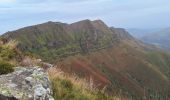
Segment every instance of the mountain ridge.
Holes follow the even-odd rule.
[[[87,45],[91,48],[95,48],[95,46],[102,46],[110,44],[111,45],[113,41],[113,36],[115,39],[119,38],[115,36],[118,36],[123,39],[121,35],[120,34],[124,32],[125,32],[125,30],[122,32],[118,32],[118,30],[124,30],[122,29],[118,29],[114,28],[115,32],[112,31],[105,23],[100,20],[91,21],[89,20],[84,20],[82,21],[76,22],[71,24],[67,24],[59,22],[48,22],[41,24],[36,25],[27,27],[14,31],[5,33],[3,36],[9,39],[10,38],[15,38],[20,40],[18,41],[23,41],[27,44],[22,47],[23,51],[25,49],[34,48],[38,49],[45,45],[50,48],[50,47],[57,46],[65,45],[69,42],[83,42],[80,44],[80,43],[75,46],[79,45],[84,44],[82,45],[86,47],[82,47],[83,48],[88,48]],[[76,47],[79,49],[82,48],[80,47]],[[29,38],[31,41],[31,42],[28,40]],[[89,41],[90,43],[88,44],[87,42]],[[133,38],[130,36],[129,36],[129,37]],[[37,45],[36,47],[34,46]],[[87,51],[82,51],[85,52]]]
[[[55,63],[60,68],[65,72],[70,74],[74,73],[89,80],[92,78],[97,88],[101,89],[107,86],[106,90],[109,94],[116,93],[120,93],[120,90],[122,90],[121,94],[128,96],[136,100],[145,98],[145,97],[149,99],[158,96],[157,93],[162,98],[167,97],[169,90],[170,86],[169,82],[170,72],[169,64],[170,66],[170,55],[163,51],[149,45],[145,44],[131,36],[125,29],[119,28],[108,27],[104,22],[100,20],[94,21],[86,20],[81,21],[70,24],[61,23],[57,22],[49,22],[20,29],[12,32],[6,33],[2,36],[8,40],[14,39],[20,42],[18,46],[25,54],[32,53],[39,56],[38,57],[46,61]]]

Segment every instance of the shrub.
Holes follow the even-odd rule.
[[[12,46],[10,46],[10,44],[5,44],[7,45],[0,45],[0,57],[5,60],[8,60],[14,58],[16,56],[16,52]],[[12,45],[13,44],[11,44],[11,45]]]
[[[0,61],[0,75],[5,74],[7,74],[14,71],[13,67],[15,66],[9,63],[4,61]]]

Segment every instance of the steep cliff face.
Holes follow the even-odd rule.
[[[15,71],[9,74],[5,75],[1,75],[0,78],[0,100],[54,100],[52,97],[52,90],[51,83],[48,76],[43,69],[37,67],[27,68],[17,67],[19,68],[15,68]]]

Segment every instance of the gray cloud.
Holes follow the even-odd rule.
[[[142,0],[13,0],[13,2],[3,3],[0,0],[0,23],[1,21],[0,30],[1,28],[0,33],[2,33],[6,31],[16,29],[25,26],[40,23],[51,20],[53,21],[57,21],[72,22],[84,19],[101,19],[111,26],[122,27],[129,27],[133,28],[134,27],[145,28],[166,27],[170,26],[169,23],[170,23],[169,19],[170,15],[170,1],[168,0],[148,0],[147,2]]]

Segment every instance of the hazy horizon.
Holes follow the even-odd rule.
[[[150,29],[157,28],[163,28],[170,27],[170,22],[169,20],[170,14],[168,14],[170,11],[170,1],[166,0],[147,0],[149,1],[145,2],[142,0],[118,0],[120,1],[112,0],[92,0],[94,1],[88,0],[71,0],[73,1],[65,0],[56,0],[58,1],[52,0],[1,0],[0,3],[0,34],[4,33],[5,32],[15,30],[24,27],[37,24],[43,23],[49,21],[59,22],[70,23],[86,19],[92,19],[90,20],[100,19],[104,21],[107,25],[115,27],[128,28]]]

